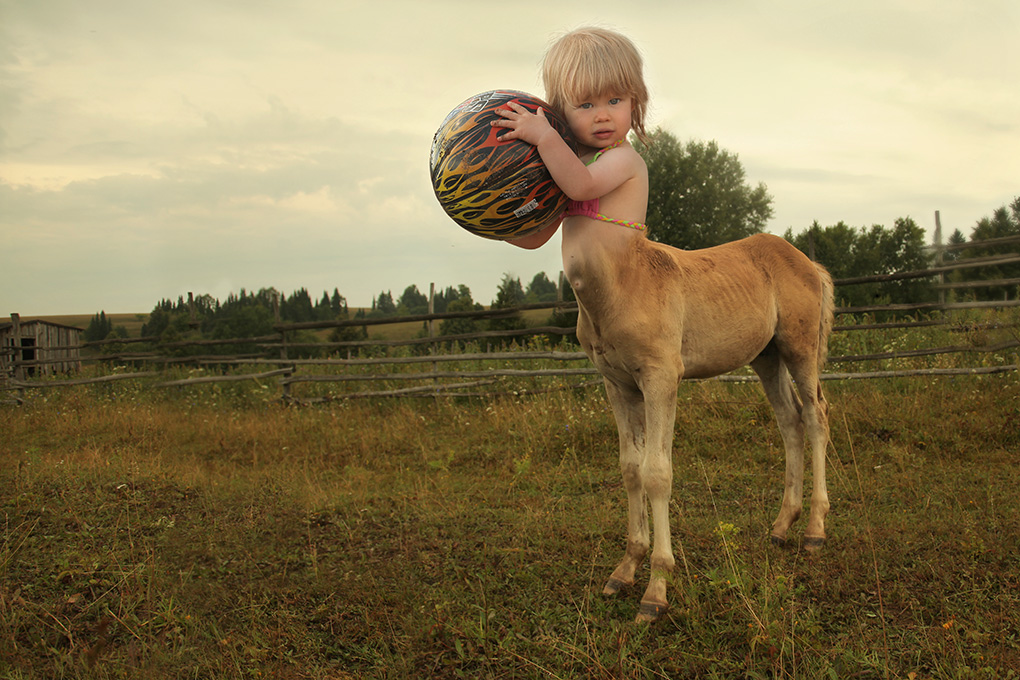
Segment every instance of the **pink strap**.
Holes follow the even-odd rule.
[[[642,232],[647,228],[645,224],[638,222],[613,219],[599,212],[599,198],[583,201],[570,201],[564,215],[569,216],[583,216],[588,218],[634,229]],[[604,153],[623,144],[621,139],[596,153],[586,165],[591,165]]]

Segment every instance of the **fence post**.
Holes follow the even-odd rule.
[[[14,375],[14,379],[19,383],[24,382],[24,367],[22,366],[23,356],[22,342],[19,313],[11,313],[12,327],[12,363]],[[26,392],[24,387],[19,387],[16,398],[19,404],[24,403]]]
[[[435,282],[430,282],[428,305],[428,313],[431,317],[435,312]],[[435,337],[434,319],[429,318],[426,323],[428,337],[431,339]],[[439,353],[437,344],[433,342],[428,345],[430,353],[434,356]],[[433,373],[438,372],[438,362],[433,362],[432,367]],[[433,378],[433,384],[438,388],[439,382],[439,378]],[[436,399],[438,402],[438,389],[436,389]]]
[[[274,319],[274,321],[277,325],[281,324],[281,314],[279,293],[274,290],[272,299]],[[281,329],[279,332],[281,337],[280,342],[280,360],[287,360],[287,353],[286,346],[287,342],[285,329]]]
[[[432,316],[435,312],[435,286],[434,282],[431,282],[428,303],[428,314]],[[427,322],[427,331],[429,339],[435,337],[434,319],[430,318]],[[437,351],[436,344],[429,344],[434,355]]]
[[[943,263],[944,256],[944,252],[942,236],[942,230],[940,218],[940,211],[935,210],[935,240],[936,268],[940,268]],[[945,272],[938,273],[939,289],[939,305],[945,305],[945,288],[941,287],[945,282]]]
[[[285,363],[288,358],[286,330],[281,328],[279,332],[281,337],[280,340],[280,351],[281,367],[286,367]],[[280,293],[274,290],[273,297],[273,307],[274,319],[276,324],[281,324]],[[282,384],[282,389],[281,400],[287,403],[290,398],[290,384],[285,381],[288,376],[284,376],[281,380]]]

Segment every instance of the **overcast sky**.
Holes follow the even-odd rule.
[[[514,88],[542,95],[539,63],[550,40],[565,30],[592,23],[618,29],[631,37],[644,54],[651,97],[650,128],[662,127],[682,139],[714,140],[740,157],[750,183],[764,182],[774,199],[773,233],[844,221],[853,226],[887,225],[907,215],[931,233],[937,209],[947,236],[956,227],[968,235],[976,222],[1020,193],[1020,4],[1014,0],[862,0],[852,3],[768,0],[593,1],[351,0],[177,0],[0,0],[0,315],[148,312],[160,299],[205,292],[223,300],[229,292],[274,287],[288,294],[304,286],[315,299],[336,287],[352,306],[367,306],[379,292],[467,284],[477,302],[490,303],[505,272],[528,282],[537,271],[559,276],[559,238],[532,252],[470,235],[447,218],[434,198],[428,175],[428,150],[435,129],[453,106],[485,89]]]

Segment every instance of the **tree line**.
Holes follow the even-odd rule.
[[[708,247],[762,232],[773,213],[773,199],[764,184],[750,185],[737,155],[719,147],[717,143],[694,140],[682,144],[672,133],[657,129],[646,144],[634,138],[634,146],[645,159],[649,174],[649,238],[684,249]],[[350,309],[345,297],[336,289],[315,299],[304,287],[286,295],[273,288],[230,294],[224,302],[203,294],[191,301],[163,299],[155,305],[141,335],[157,336],[166,342],[196,336],[215,339],[264,336],[272,332],[273,323],[363,319],[428,313],[429,297],[412,283],[395,297],[391,290],[381,291],[367,308]],[[895,218],[892,227],[877,225],[854,227],[841,222],[824,227],[816,222],[798,234],[789,229],[782,236],[829,269],[835,279],[923,270],[931,265],[931,251],[925,240],[925,231],[910,217]],[[982,246],[978,241],[1020,235],[1020,196],[977,222],[969,238],[957,229],[946,239],[949,245],[975,244],[971,247],[946,252],[945,259],[978,257],[1016,250],[1016,245]],[[931,278],[870,283],[842,288],[836,292],[842,306],[931,301],[939,296]],[[558,286],[545,272],[538,272],[525,287],[517,277],[505,273],[491,306],[500,308],[558,299]],[[483,308],[465,284],[438,289],[433,298],[434,313]],[[977,269],[956,270],[947,277],[948,281],[1020,279],[1020,264],[1008,264]],[[439,330],[444,335],[486,330],[482,323],[495,330],[524,324],[520,319],[509,318],[484,322],[473,320],[446,320]],[[98,313],[85,331],[86,341],[126,334]],[[998,299],[1018,293],[1015,284],[971,289],[964,295],[979,299]],[[365,327],[351,326],[337,329],[330,340],[343,341],[365,339]],[[553,325],[569,325],[573,318],[550,318]],[[568,300],[573,298],[568,285],[563,294]]]
[[[316,321],[341,321],[419,315],[429,313],[429,298],[412,283],[397,297],[387,289],[374,297],[370,307],[351,309],[337,288],[314,299],[305,287],[286,295],[275,288],[264,288],[252,293],[242,289],[222,301],[208,294],[159,300],[140,330],[143,338],[158,338],[164,344],[198,339],[211,340],[266,337],[274,333],[274,324]],[[487,306],[494,308],[513,308],[524,304],[556,301],[559,287],[543,272],[538,272],[525,287],[519,278],[505,273],[495,298]],[[433,297],[432,311],[436,313],[481,310],[484,306],[474,300],[470,287],[460,284],[437,291]],[[449,335],[523,327],[525,323],[518,317],[484,321],[465,319],[449,319],[441,322],[440,334]],[[115,327],[102,310],[94,316],[82,336],[86,342],[128,336],[124,326]],[[327,337],[330,342],[358,341],[368,339],[365,326],[352,325],[336,329]],[[256,343],[239,343],[219,348],[207,348],[201,351],[212,353],[257,353]],[[314,341],[322,339],[309,331],[294,336],[294,342]],[[181,349],[175,354],[186,354],[198,351]],[[574,299],[568,287],[565,300]]]

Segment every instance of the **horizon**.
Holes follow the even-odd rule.
[[[359,308],[391,285],[467,285],[477,300],[492,300],[504,274],[544,272],[552,278],[562,269],[558,243],[529,252],[471,235],[451,222],[435,199],[428,173],[428,154],[435,130],[453,107],[475,93],[504,87],[543,95],[539,66],[549,41],[570,28],[595,24],[617,29],[632,39],[643,55],[650,96],[648,129],[662,128],[682,140],[714,141],[739,158],[749,185],[765,184],[774,201],[771,234],[842,222],[859,229],[910,217],[931,236],[938,209],[945,233],[964,232],[1020,193],[1020,42],[1020,4],[1002,0],[948,1],[935,12],[912,3],[867,0],[847,6],[798,0],[780,4],[757,0],[728,3],[542,3],[526,0],[522,13],[482,4],[466,12],[460,0],[369,2],[301,0],[285,5],[241,5],[223,0],[183,0],[173,5],[102,0],[85,5],[68,0],[4,4],[0,26],[0,234],[0,310],[36,315],[68,314],[91,308],[135,309],[193,291],[219,298],[267,281],[280,290],[337,290]]]

